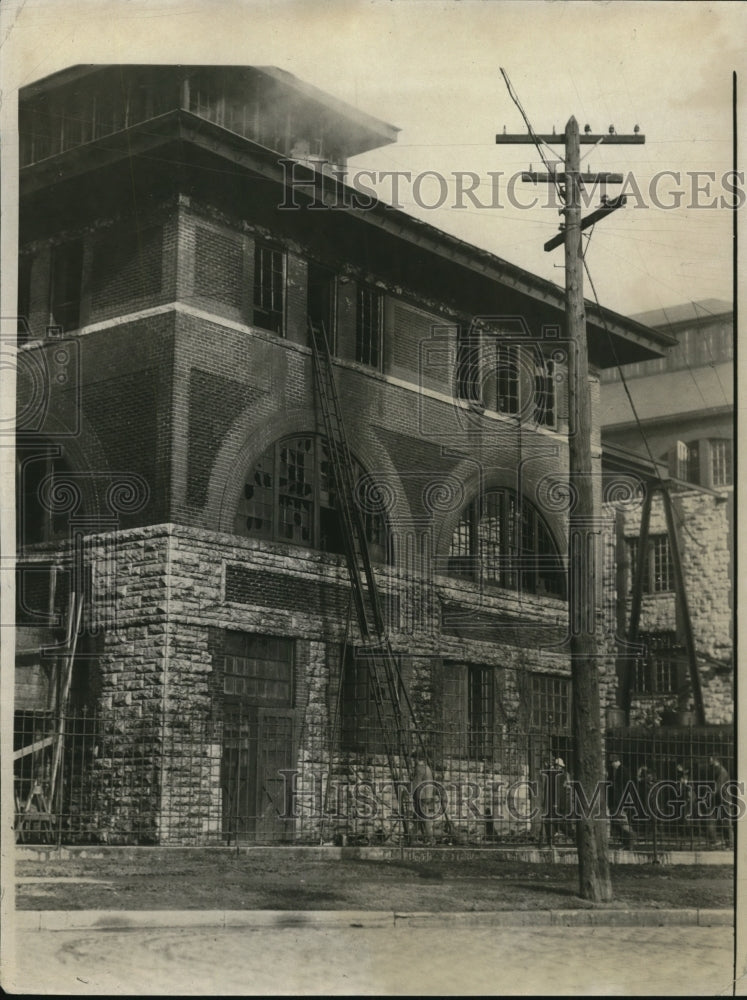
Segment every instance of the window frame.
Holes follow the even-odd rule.
[[[713,438],[708,440],[710,455],[709,468],[712,488],[725,488],[733,485],[733,441],[728,438]]]
[[[497,748],[496,713],[497,667],[485,664],[446,659],[442,663],[442,708],[444,752],[448,757],[475,760],[493,760]]]
[[[291,709],[295,707],[297,681],[296,676],[296,640],[285,636],[278,636],[232,629],[227,629],[225,633],[222,663],[222,692],[225,700],[236,704],[240,703],[264,708]],[[283,663],[287,668],[288,676],[287,680],[277,680],[261,676],[253,677],[250,672],[228,671],[229,661],[259,661],[265,663]],[[228,689],[228,678],[240,679],[245,682],[252,680],[264,681],[270,683],[287,684],[288,690],[287,698],[267,698],[258,693]],[[273,659],[250,654],[252,644],[275,643],[287,650],[287,657]],[[243,651],[230,651],[231,642],[244,647]]]
[[[553,534],[540,512],[527,500],[507,487],[487,491],[474,499],[464,508],[452,534],[447,562],[449,575],[465,576],[485,585],[564,600],[567,596],[567,572]],[[548,584],[554,577],[557,582],[553,585]],[[454,552],[456,538],[459,551]],[[493,561],[497,556],[497,569]]]
[[[252,325],[277,335],[282,338],[286,336],[287,302],[287,253],[285,248],[269,241],[257,240],[254,246],[254,264],[252,306]],[[268,272],[263,264],[266,254],[273,255]],[[274,267],[275,257],[279,258],[280,268]],[[270,305],[266,305],[265,298],[269,293]],[[265,277],[269,273],[269,282],[266,288]],[[278,297],[281,304],[276,308],[275,301]],[[274,287],[277,278],[278,287]]]
[[[529,729],[534,732],[551,730],[555,733],[570,733],[572,722],[572,678],[564,675],[530,671],[528,688],[529,700]],[[554,708],[553,712],[548,712],[548,708]]]
[[[361,284],[357,286],[356,299],[356,341],[355,358],[356,362],[380,372],[383,371],[383,335],[384,299],[382,290],[370,284]],[[364,306],[367,301],[372,317],[366,318]]]
[[[673,559],[668,533],[659,533],[649,534],[645,556],[646,566],[643,576],[642,595],[648,595],[674,593],[675,587]],[[628,593],[632,594],[636,574],[639,538],[637,536],[626,540],[628,546],[629,572]],[[663,580],[664,585],[659,585],[659,579]],[[665,545],[666,553],[661,552]]]
[[[288,435],[275,441],[247,468],[244,486],[234,520],[234,531],[242,537],[254,537],[338,555],[344,554],[344,544],[329,544],[330,535],[325,532],[342,531],[328,514],[336,511],[334,472],[326,438],[316,433]],[[362,518],[372,562],[390,562],[390,537],[385,515],[361,510]],[[302,512],[304,504],[308,504],[310,533],[308,539],[296,538],[280,529],[290,523],[281,517],[282,510]],[[283,449],[298,452],[300,442],[309,442],[310,446],[305,449],[310,456],[310,478],[300,477],[293,470],[303,469],[303,463],[290,464],[282,459]],[[353,475],[356,482],[368,476],[364,468],[353,456]],[[260,503],[264,516],[242,509],[243,503]],[[247,522],[252,518],[266,523],[255,525],[252,531]],[[271,500],[267,500],[267,493],[254,494],[256,488],[271,492]],[[257,476],[270,478],[269,486],[257,481]],[[252,496],[247,494],[251,486]]]
[[[672,630],[656,630],[638,633],[638,642],[644,644],[646,653],[635,656],[633,678],[633,690],[635,694],[660,695],[676,695],[679,689],[682,666],[683,649],[682,644],[677,642],[676,633]]]

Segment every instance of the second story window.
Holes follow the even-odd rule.
[[[61,326],[65,332],[77,329],[80,324],[80,312],[83,256],[83,241],[77,240],[54,247],[52,255],[49,315],[50,313],[50,325]]]
[[[732,442],[727,439],[711,439],[710,444],[711,460],[711,478],[713,487],[722,487],[731,485],[733,481],[732,462]]]
[[[674,588],[674,572],[668,534],[656,534],[649,536],[643,575],[642,593],[647,594],[671,592]],[[632,590],[636,575],[638,556],[638,539],[628,539],[630,563],[630,589]]]
[[[265,243],[257,243],[255,249],[254,274],[254,325],[283,336],[284,332],[285,288],[285,253],[281,250]]]
[[[689,482],[696,483],[700,482],[699,443],[695,441],[688,444],[682,441],[678,441],[676,453],[676,468],[675,472],[676,478]]]
[[[382,359],[382,322],[383,318],[382,293],[377,289],[365,286],[358,289],[356,324],[356,361],[377,369],[381,369]]]

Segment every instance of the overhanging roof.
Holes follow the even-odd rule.
[[[727,361],[718,364],[700,366],[696,368],[660,372],[627,380],[627,386],[641,422],[687,418],[712,412],[730,412],[733,407],[733,362]],[[623,382],[606,382],[602,385],[600,416],[602,427],[608,429],[634,423],[635,419]]]
[[[67,151],[21,169],[21,198],[28,196],[75,175],[80,176],[118,161],[152,157],[157,148],[179,140],[279,184],[289,184],[278,162],[278,154],[216,124],[182,109],[157,117],[158,129],[154,129],[151,120]],[[334,210],[352,215],[359,224],[374,226],[392,238],[410,243],[458,268],[462,268],[512,290],[520,297],[533,301],[553,320],[561,323],[565,312],[565,293],[562,287],[376,199],[369,208],[345,207],[345,193],[354,194],[355,190],[327,177],[324,196],[335,206]],[[590,351],[601,368],[660,356],[677,342],[672,336],[586,300]],[[26,88],[25,92],[64,83],[106,67],[88,66],[68,69]],[[320,95],[331,107],[344,105],[283,71],[263,67],[263,73],[271,69],[275,77],[309,95]],[[387,129],[394,127],[352,109],[354,113]],[[305,168],[298,164],[298,172],[302,175]],[[308,168],[310,178],[315,172]]]

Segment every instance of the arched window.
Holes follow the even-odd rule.
[[[449,572],[481,582],[528,593],[550,595],[564,599],[566,593],[565,570],[551,533],[538,511],[525,499],[507,489],[490,491],[470,503],[464,511],[453,533],[449,554]]]
[[[275,540],[336,553],[344,553],[344,538],[338,510],[333,468],[326,439],[314,434],[285,437],[272,445],[253,466],[247,475],[235,517],[236,534]],[[384,562],[387,552],[387,532],[383,513],[371,509],[370,491],[365,491],[366,476],[360,463],[353,459],[353,481],[363,487],[367,501],[362,513],[371,559]]]

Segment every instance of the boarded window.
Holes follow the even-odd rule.
[[[78,240],[54,247],[52,254],[50,298],[50,325],[59,326],[66,332],[79,328],[81,294],[83,251],[83,241]]]
[[[340,745],[342,750],[369,753],[399,753],[397,726],[403,724],[401,666],[399,659],[388,662],[392,673],[393,694],[388,681],[386,661],[381,656],[348,646],[341,650],[342,662],[340,737]]]
[[[242,244],[240,238],[202,227],[197,227],[195,235],[195,264],[194,287],[196,294],[218,301],[228,306],[239,309],[242,303],[243,265]]]

